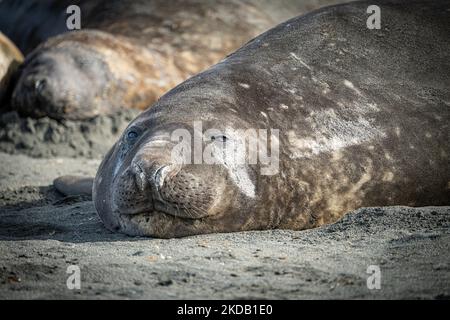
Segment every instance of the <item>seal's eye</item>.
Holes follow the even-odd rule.
[[[137,127],[133,127],[124,132],[124,133],[121,139],[122,139],[120,143],[121,148],[120,151],[120,158],[122,159],[125,157],[129,150],[131,150],[139,139],[139,138],[142,134],[143,130],[141,128]]]
[[[211,138],[211,141],[224,142],[225,142],[229,139],[224,135],[220,135],[216,136],[212,136]]]
[[[134,143],[136,139],[137,139],[139,135],[137,131],[133,130],[129,130],[131,131],[128,131],[127,136],[126,134],[127,142],[132,143]]]

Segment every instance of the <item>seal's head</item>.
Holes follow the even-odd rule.
[[[100,114],[109,114],[122,107],[129,107],[142,109],[155,100],[161,94],[159,86],[155,89],[154,83],[148,80],[149,75],[158,74],[154,72],[153,54],[124,37],[97,30],[84,29],[83,31],[70,32],[51,38],[37,48],[28,56],[18,75],[12,98],[12,107],[20,113],[26,116],[37,117],[48,117],[59,120],[67,119],[76,120],[91,118]]]
[[[275,217],[254,216],[260,212],[267,215],[267,210],[260,210],[259,205],[263,204],[261,190],[259,184],[262,178],[258,174],[258,164],[248,164],[246,160],[238,162],[228,161],[221,151],[229,149],[223,147],[240,137],[226,128],[232,127],[245,130],[251,126],[243,117],[230,111],[229,102],[221,100],[219,93],[215,96],[213,87],[205,89],[200,86],[192,91],[177,93],[180,89],[174,89],[151,108],[132,121],[120,139],[106,156],[98,170],[93,189],[93,197],[97,211],[108,229],[132,235],[142,235],[167,238],[206,233],[239,231],[244,230],[269,228]],[[180,145],[191,148],[192,152],[180,153]],[[203,159],[199,161],[195,153],[199,150]],[[207,90],[213,95],[196,95]],[[195,126],[202,125],[200,130]]]
[[[94,116],[100,113],[104,109],[108,107],[108,84],[112,79],[108,66],[105,62],[104,56],[91,49],[91,45],[69,40],[59,41],[58,37],[39,47],[28,56],[23,65],[12,96],[12,106],[21,114],[34,117],[41,117],[46,116],[56,119],[76,119]]]

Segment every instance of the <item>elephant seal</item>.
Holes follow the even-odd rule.
[[[450,4],[446,1],[364,1],[329,7],[290,20],[259,36],[218,64],[184,82],[163,96],[155,104],[132,121],[100,165],[93,186],[93,198],[98,214],[108,229],[128,234],[167,238],[207,233],[281,228],[299,230],[311,228],[336,221],[346,213],[360,207],[402,205],[415,206],[448,205],[450,200],[449,130],[450,116],[450,43],[447,38],[450,27]],[[279,129],[279,135],[273,139],[278,147],[278,172],[263,175],[263,161],[238,163],[224,161],[219,150],[242,138],[229,129]],[[187,131],[193,136],[200,121],[203,156],[209,151],[216,163],[179,161],[176,155],[185,156],[178,148],[183,139],[173,139],[174,133]],[[381,30],[366,28],[367,7],[374,4],[380,6],[382,19]],[[257,142],[267,143],[269,139],[258,136]]]
[[[23,61],[24,57],[20,51],[4,34],[0,32],[0,104],[4,103],[4,97],[7,93],[11,77]]]
[[[243,0],[214,0],[210,1],[184,0],[175,0],[168,2],[164,0],[106,0],[84,1],[75,1],[81,8],[82,15],[81,22],[82,30],[66,33],[51,37],[28,55],[12,96],[12,107],[24,116],[39,117],[47,116],[59,120],[63,119],[80,120],[112,112],[121,107],[144,109],[153,103],[164,93],[187,78],[209,67],[255,36],[276,24],[301,12],[305,5],[295,0],[284,0],[271,5],[269,1]],[[42,18],[46,17],[48,11],[56,28],[38,28],[39,38],[34,33],[23,32],[24,36],[46,40],[47,34],[64,31],[65,1],[45,1],[39,6]],[[27,13],[37,9],[27,1],[20,12]],[[20,22],[24,17],[20,14],[13,16]],[[13,19],[8,20],[11,25],[19,24]],[[8,8],[15,6],[7,0]],[[17,43],[28,43],[20,38]]]

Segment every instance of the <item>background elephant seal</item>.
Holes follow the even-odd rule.
[[[36,117],[48,116],[55,119],[83,119],[112,112],[121,106],[144,109],[153,103],[164,93],[182,81],[215,63],[253,37],[272,26],[301,12],[306,6],[297,0],[284,0],[273,4],[269,1],[243,0],[214,0],[210,1],[184,0],[119,0],[97,0],[93,1],[75,1],[82,8],[81,31],[66,33],[49,39],[28,55],[12,96],[12,107],[22,115]],[[32,6],[29,1],[16,5],[7,0],[3,5],[3,15],[9,15],[9,11],[18,12],[6,21],[12,26],[26,24],[21,37],[15,29],[10,32],[17,37],[17,43],[23,44],[26,51],[31,50],[25,43],[35,43],[37,39],[46,39],[47,35],[65,32],[65,4],[73,4],[66,1],[45,1]],[[35,11],[39,12],[37,22],[49,16],[55,28],[40,27],[36,24],[36,32],[30,32],[29,16]],[[32,39],[25,41],[23,37]],[[0,5],[0,18],[2,10]]]
[[[13,74],[18,67],[23,62],[24,58],[20,51],[4,34],[0,32],[0,104],[2,103],[5,95],[6,95],[9,88],[10,79]]]
[[[360,207],[402,205],[416,206],[448,205],[450,198],[449,132],[450,114],[450,43],[447,38],[450,25],[450,4],[446,1],[374,1],[328,7],[288,21],[259,36],[220,63],[177,86],[134,120],[100,165],[93,187],[93,197],[97,211],[107,228],[129,234],[168,238],[207,233],[279,228],[306,229],[335,221],[347,212]],[[205,139],[204,146],[216,151],[241,137],[234,135],[224,135],[226,128],[243,129],[279,129],[279,174],[262,175],[262,164],[237,166],[223,161],[218,151],[210,153],[219,164],[180,164],[173,151],[177,143],[171,139],[174,130],[185,129],[192,133],[193,121],[201,121]],[[366,10],[369,4],[379,5],[382,13],[382,27],[379,31],[366,29]],[[217,134],[206,133],[211,127],[219,130]]]

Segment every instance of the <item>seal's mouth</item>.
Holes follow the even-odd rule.
[[[172,206],[164,202],[164,200],[160,201],[160,200],[153,200],[153,206],[149,208],[150,207],[144,208],[134,208],[119,210],[121,211],[117,210],[114,212],[122,217],[133,217],[141,215],[145,216],[156,215],[164,215],[179,218],[184,218],[192,220],[200,219],[200,217],[187,216],[177,211],[176,208],[172,208]]]

